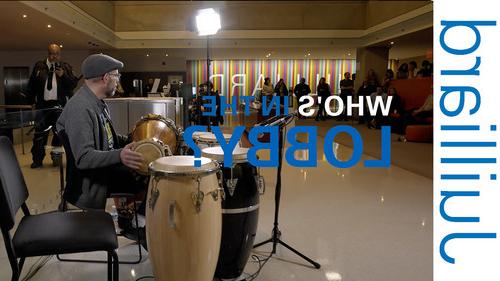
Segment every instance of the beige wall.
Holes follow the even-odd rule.
[[[431,1],[368,1],[366,8],[366,28],[376,25],[395,17],[411,11],[431,3]]]
[[[123,71],[132,72],[178,72],[176,71],[182,72],[186,71],[186,58],[180,57],[167,57],[162,53],[157,51],[153,52],[149,51],[149,58],[145,55],[148,51],[139,51],[135,50],[131,51],[125,50],[111,50],[104,52],[124,62],[124,67]]]
[[[115,8],[116,22],[115,27],[117,31],[167,30],[195,30],[193,20],[197,10],[209,6],[218,10],[221,15],[223,29],[227,30],[292,29],[363,29],[365,25],[365,4],[361,2],[331,2],[327,3],[313,1],[281,2],[263,1],[259,3],[246,3],[240,1],[236,3],[218,1],[207,4],[181,2],[179,4],[171,2],[165,3],[146,3],[142,4],[135,2],[127,3],[127,1],[116,4]]]
[[[357,65],[356,66],[356,76],[355,87],[356,89],[361,86],[362,83],[366,76],[369,69],[373,69],[377,75],[380,84],[381,83],[387,69],[388,63],[389,49],[386,47],[367,47],[363,48],[358,48],[356,58]]]
[[[110,28],[114,29],[115,16],[114,5],[109,1],[72,1],[72,3],[85,12],[92,16],[105,25]]]
[[[200,1],[193,2],[183,1],[168,1],[164,2],[146,1],[122,1],[118,2],[102,1],[89,2],[83,1],[74,1],[73,3],[102,22],[116,31],[122,31],[195,30],[194,19],[197,10],[210,7],[215,9],[221,14],[223,29],[229,30],[290,29],[364,29],[378,24],[431,3],[431,1],[295,1]]]

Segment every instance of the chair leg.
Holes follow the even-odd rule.
[[[141,233],[138,222],[138,211],[137,204],[135,200],[133,200],[134,211],[134,215],[136,226],[136,233],[138,238],[137,243],[138,247],[139,257],[137,261],[137,263],[140,263],[142,260],[142,252]]]
[[[111,254],[113,258],[113,281],[119,281],[119,261],[118,256],[115,250],[114,249],[111,253]]]
[[[107,255],[107,269],[108,277],[108,281],[112,281],[113,269],[113,263],[112,256],[110,252],[108,252]]]
[[[19,276],[22,271],[24,265],[25,259],[25,257],[21,257],[23,258],[20,258],[19,265]]]
[[[12,272],[12,276],[11,281],[18,281],[20,276],[19,272],[17,272],[13,270]]]
[[[18,261],[14,253],[12,242],[12,239],[9,231],[2,227],[1,229],[3,238],[4,239],[5,247],[9,261],[11,267],[12,273],[11,281],[18,281],[20,277],[20,269]]]

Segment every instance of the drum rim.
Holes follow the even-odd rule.
[[[148,169],[149,175],[153,176],[154,177],[174,177],[203,176],[207,176],[216,173],[221,170],[220,164],[215,160],[208,158],[210,162],[204,165],[208,165],[213,164],[213,167],[209,167],[208,169],[189,171],[190,172],[184,171],[174,171],[156,170],[153,166],[154,161],[152,162],[148,165]]]
[[[160,153],[162,158],[163,157],[164,157],[166,153],[165,152],[165,145],[159,140],[155,138],[151,138],[153,139],[147,139],[139,141],[134,148],[134,151],[138,152],[137,151],[138,148],[143,146],[146,144],[150,144],[154,146]],[[148,175],[149,173],[149,164],[154,161],[155,160],[152,161],[146,165],[146,169],[145,170],[141,169],[136,170],[139,174],[144,175]]]
[[[224,154],[215,154],[206,152],[207,149],[211,149],[216,148],[221,146],[212,146],[214,147],[210,147],[204,148],[202,150],[202,156],[213,160],[218,162],[221,166],[225,162],[222,160],[216,160],[219,158],[224,158]],[[234,153],[232,159],[233,167],[236,163],[237,164],[249,163],[248,159],[247,154],[243,154],[237,155],[240,157],[235,157]],[[227,168],[225,167],[220,167],[223,168]]]
[[[161,152],[162,150],[164,155],[164,150],[166,145],[160,140],[156,138],[151,138],[149,139],[145,139],[138,141],[137,142],[134,148],[134,152],[139,146],[143,145],[147,143],[149,144],[153,143],[157,148],[160,148]]]
[[[192,137],[195,142],[202,143],[212,144],[213,143],[218,143],[218,141],[215,134],[212,132],[202,131],[197,132],[193,133]],[[228,141],[231,139],[232,135],[233,134],[229,134],[223,133],[224,140]],[[214,138],[204,138],[205,134],[206,135],[214,136]]]
[[[149,113],[145,115],[142,115],[140,119],[134,124],[134,128],[132,130],[130,134],[133,140],[135,132],[141,124],[150,120],[154,120],[159,121],[164,123],[171,128],[174,133],[175,137],[175,148],[170,148],[174,154],[175,153],[179,147],[179,144],[182,139],[182,135],[183,133],[181,129],[176,125],[174,120],[171,119],[160,114]],[[135,140],[138,141],[143,141],[141,140]]]

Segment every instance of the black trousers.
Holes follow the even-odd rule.
[[[299,118],[305,118],[305,116],[304,116],[301,114],[300,114],[298,110],[300,107],[301,106],[306,103],[306,101],[302,101],[301,103],[300,98],[301,97],[304,95],[300,96],[297,96],[297,104],[298,102],[297,113]]]
[[[143,192],[147,192],[149,180],[149,176],[144,176],[136,173],[122,164],[120,164],[111,166],[109,170],[109,174],[113,179],[108,187],[108,197],[113,194],[122,193],[126,193],[133,194],[137,195]],[[144,199],[138,208],[138,213],[145,216],[146,204],[146,199]]]
[[[340,94],[340,97],[343,102],[343,110],[341,114],[338,117],[339,120],[348,120],[347,111],[347,99],[348,95],[346,94]]]
[[[318,104],[319,105],[318,112],[315,118],[317,120],[321,118],[321,119],[325,119],[329,116],[327,116],[325,107],[326,105],[326,99],[329,97],[327,96],[320,96],[317,98],[321,98],[321,99]]]
[[[33,140],[33,145],[31,150],[33,162],[36,163],[42,163],[45,156],[45,147],[47,144],[49,132],[52,130],[53,131],[52,146],[62,146],[56,134],[56,122],[63,109],[56,107],[60,104],[56,101],[50,101],[38,106],[35,115],[35,128]]]

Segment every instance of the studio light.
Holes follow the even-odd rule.
[[[211,35],[215,35],[221,28],[221,24],[220,15],[212,8],[205,9],[199,10],[195,19],[199,37],[200,36],[206,36],[206,47],[207,55],[206,53],[207,60],[207,64],[206,83],[207,91],[210,91],[210,85],[209,81],[210,77],[210,66],[211,62],[210,55],[210,47],[209,43]],[[208,131],[211,131],[211,117],[209,117]]]
[[[199,37],[200,36],[212,35],[216,34],[221,27],[220,15],[213,10],[215,9],[210,8],[204,9],[198,11],[196,18],[196,23]]]

